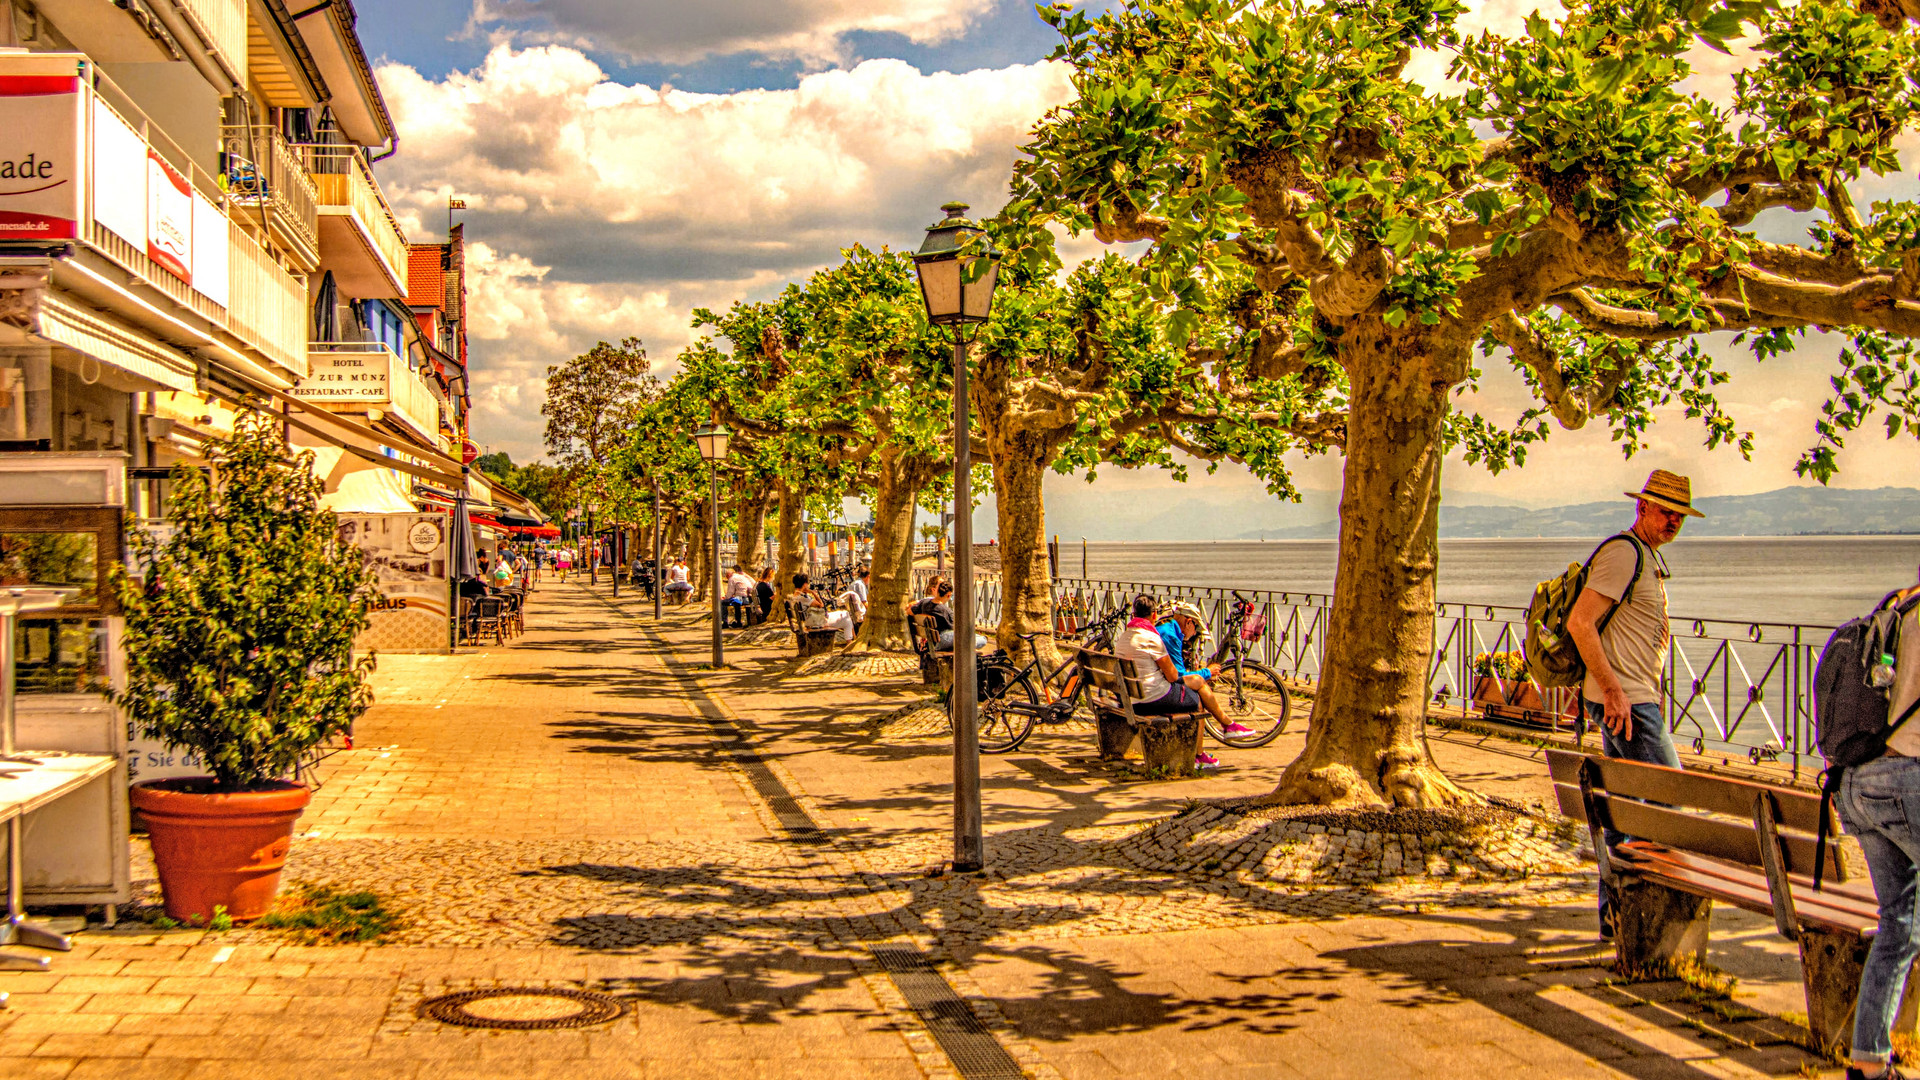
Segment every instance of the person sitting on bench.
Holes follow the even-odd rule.
[[[1133,663],[1142,691],[1142,700],[1133,703],[1134,714],[1141,716],[1173,715],[1206,710],[1224,729],[1230,725],[1210,685],[1203,679],[1196,679],[1197,687],[1183,679],[1170,658],[1165,643],[1154,621],[1156,602],[1152,594],[1136,595],[1131,606],[1131,618],[1116,640],[1114,654]],[[1202,751],[1195,756],[1195,767],[1202,769],[1218,768],[1218,759]]]
[[[744,628],[750,624],[749,611],[753,602],[754,580],[746,574],[742,564],[735,563],[726,584],[726,594],[722,615],[723,625]]]
[[[668,597],[677,605],[686,603],[694,591],[689,579],[689,570],[684,557],[678,557],[668,571],[668,579],[664,588]]]
[[[935,652],[952,652],[954,645],[954,624],[953,613],[949,603],[953,588],[952,583],[936,578],[932,584],[930,595],[912,605],[908,610],[909,615],[925,615],[931,619],[933,629],[937,635]],[[989,646],[985,638],[976,635],[976,651],[983,651]]]
[[[829,609],[825,601],[812,587],[809,576],[803,572],[794,574],[792,579],[794,588],[793,599],[813,608],[824,610],[824,626],[836,631],[836,641],[843,644],[851,641],[854,633],[853,619],[849,611]]]

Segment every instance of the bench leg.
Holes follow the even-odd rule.
[[[1664,971],[1682,955],[1704,962],[1711,920],[1712,901],[1657,884],[1626,879],[1613,889],[1616,920],[1616,955],[1623,975]]]
[[[1097,719],[1098,756],[1101,761],[1115,761],[1124,759],[1130,751],[1135,749],[1138,741],[1133,727],[1123,716],[1102,712]]]
[[[1850,1055],[1855,1009],[1869,942],[1854,934],[1802,929],[1799,940],[1809,1029],[1817,1050],[1842,1057]],[[1893,1025],[1894,1033],[1914,1033],[1920,1013],[1920,998],[1916,997],[1914,980],[1910,972],[1905,994]]]
[[[1148,770],[1164,770],[1181,774],[1193,772],[1201,731],[1201,721],[1196,715],[1148,724],[1139,731],[1143,763]]]

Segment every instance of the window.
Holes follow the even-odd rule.
[[[0,508],[0,585],[38,585],[79,589],[62,607],[40,614],[39,618],[116,615],[119,610],[111,582],[111,569],[120,557],[122,538],[122,512],[116,508],[83,507]]]

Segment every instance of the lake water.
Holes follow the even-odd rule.
[[[1674,576],[1668,583],[1671,614],[1675,617],[1833,626],[1866,610],[1891,589],[1914,583],[1920,560],[1920,536],[1882,537],[1681,538],[1662,549]],[[1321,593],[1332,592],[1338,551],[1331,540],[1197,543],[1091,543],[1086,546],[1087,571],[1095,579]],[[1536,583],[1589,556],[1595,541],[1553,539],[1441,540],[1438,598],[1445,603],[1526,605]],[[1077,577],[1081,570],[1081,545],[1062,543],[1060,573]]]

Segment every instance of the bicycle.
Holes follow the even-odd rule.
[[[982,753],[1008,753],[1018,749],[1032,733],[1036,724],[1053,725],[1069,721],[1091,681],[1081,677],[1076,652],[1066,659],[1035,682],[1043,663],[1033,644],[1042,632],[1016,635],[1026,643],[1034,658],[1017,669],[1007,653],[999,652],[984,655],[977,660],[980,688],[977,710],[978,744]],[[1110,649],[1115,630],[1126,615],[1126,608],[1117,608],[1081,630],[1078,644],[1100,652]],[[1044,705],[1039,701],[1043,691],[1049,699]],[[1053,687],[1057,680],[1061,683],[1057,694]]]
[[[1210,713],[1205,720],[1206,730],[1218,743],[1234,749],[1254,748],[1266,745],[1285,731],[1290,717],[1290,697],[1279,675],[1267,665],[1246,658],[1249,645],[1265,631],[1265,616],[1258,614],[1257,605],[1236,591],[1231,594],[1235,601],[1226,619],[1220,644],[1205,665],[1213,670],[1214,692],[1230,720],[1255,731],[1252,735],[1230,736]]]

